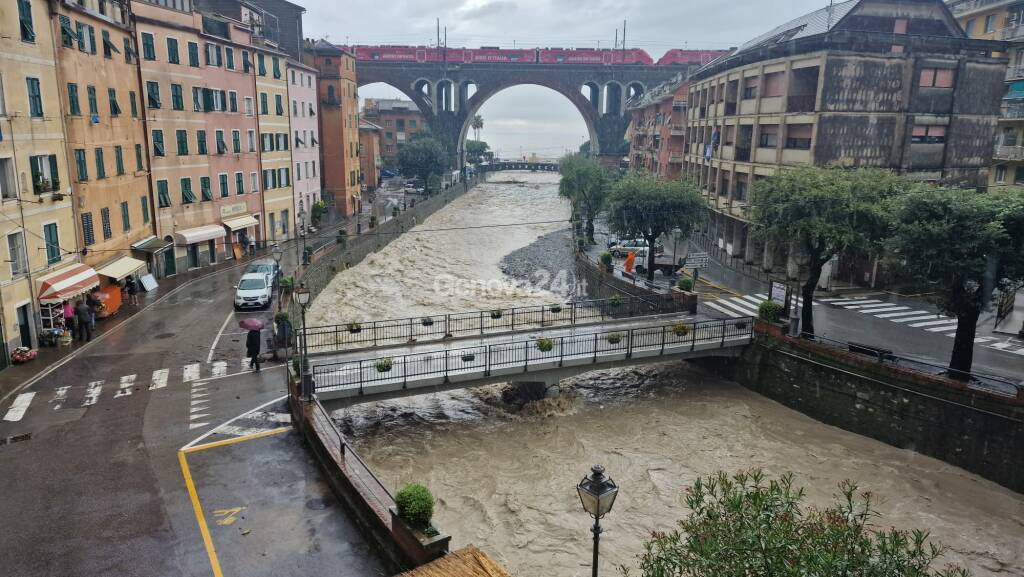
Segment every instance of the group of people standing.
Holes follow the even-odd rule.
[[[73,305],[71,301],[65,301],[63,312],[65,328],[71,332],[72,337],[80,342],[86,342],[91,341],[92,333],[95,328],[96,314],[101,305],[101,301],[94,292],[88,292],[84,300],[78,299]]]

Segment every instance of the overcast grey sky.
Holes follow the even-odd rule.
[[[626,45],[646,49],[655,60],[668,48],[721,49],[735,46],[790,19],[827,5],[829,0],[734,0],[728,3],[709,0],[291,0],[306,7],[304,34],[313,38],[325,37],[336,43],[425,45],[436,41],[436,17],[447,27],[448,46],[513,46],[611,47],[624,19],[628,20]],[[543,156],[559,156],[564,148],[576,149],[587,133],[578,111],[563,97],[542,87],[522,86],[503,91],[485,103],[480,112],[486,122],[481,137],[507,157],[534,152]],[[362,97],[397,97],[397,92],[383,85],[371,85],[361,90]]]

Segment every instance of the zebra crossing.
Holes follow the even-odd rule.
[[[209,416],[209,401],[205,399],[208,394],[205,387],[207,380],[229,376],[228,371],[232,368],[227,361],[217,361],[210,363],[193,363],[182,366],[175,370],[160,368],[144,374],[136,373],[124,375],[108,380],[98,380],[87,383],[84,387],[63,385],[56,387],[50,393],[35,391],[18,394],[3,415],[2,421],[13,422],[21,421],[32,404],[43,398],[51,410],[93,407],[102,402],[118,402],[142,390],[154,391],[167,388],[173,377],[180,375],[182,383],[190,386],[190,405],[189,426],[191,430],[210,424],[202,419]],[[251,372],[248,358],[241,358],[234,367],[239,371],[235,374]]]
[[[928,333],[943,335],[950,338],[955,338],[958,323],[957,319],[939,314],[933,311],[923,310],[916,307],[867,297],[850,297],[846,298],[822,298],[819,302],[838,308],[844,308]],[[1011,339],[1002,339],[992,336],[979,336],[975,340],[976,345],[1024,356],[1024,343]]]
[[[758,308],[761,304],[769,299],[766,294],[757,294],[755,295],[746,295],[724,299],[720,299],[713,301],[703,301],[703,304],[712,309],[731,318],[752,317],[758,317]],[[803,306],[803,301],[802,297],[796,297],[797,306]],[[818,306],[820,303],[816,301],[812,301],[812,306]]]

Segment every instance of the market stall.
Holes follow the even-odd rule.
[[[97,318],[107,318],[117,313],[122,305],[123,298],[121,286],[123,281],[128,277],[135,275],[146,268],[146,262],[127,256],[120,256],[97,268],[96,273],[107,281],[96,294],[102,305],[97,312]]]
[[[65,326],[63,310],[65,302],[72,302],[84,297],[84,294],[100,285],[99,278],[95,270],[87,265],[77,263],[38,278],[39,288],[38,297],[40,308],[40,345],[45,346],[55,346],[59,341],[66,340],[69,334]]]

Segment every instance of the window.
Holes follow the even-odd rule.
[[[168,180],[157,180],[156,185],[158,196],[158,204],[159,208],[168,208],[171,206],[171,202],[169,194]]]
[[[59,238],[58,227],[56,223],[52,223],[44,225],[43,229],[43,233],[45,243],[47,259],[47,264],[53,264],[58,263],[62,260],[61,251],[59,244]]]
[[[946,126],[937,126],[931,125],[927,126],[915,125],[913,128],[911,142],[917,144],[943,144],[946,140]]]
[[[135,91],[130,91],[129,94],[130,106],[131,110],[131,114],[133,118],[138,118],[138,105]]]
[[[196,112],[201,112],[204,110],[203,103],[203,89],[199,87],[192,87],[193,110]]]
[[[192,190],[192,183],[190,177],[180,178],[180,186],[182,202],[184,204],[189,204],[194,203],[196,199]]]
[[[135,144],[136,171],[144,171],[143,150],[143,144]]]
[[[147,81],[147,104],[150,109],[159,109],[161,106],[159,82],[151,81]]]
[[[124,160],[123,155],[123,149],[122,145],[115,145],[114,149],[115,153],[115,160],[116,174],[120,176],[125,174]]]
[[[296,100],[293,100],[292,105],[292,114],[293,116],[297,116],[299,115],[298,104]]]
[[[410,118],[409,123],[410,128],[415,129],[417,126],[417,122],[415,119],[411,119]]]
[[[278,94],[275,97],[275,103],[276,115],[281,116],[284,114],[284,108],[282,95]]]
[[[128,202],[125,201],[120,203],[122,223],[122,230],[127,233],[131,230],[130,219],[130,215]]]
[[[268,101],[268,97],[267,93],[260,93],[260,114],[266,115],[269,114]]]
[[[238,100],[236,91],[228,91],[228,108],[229,112],[236,113],[238,112]]]
[[[25,42],[35,42],[36,34],[35,36],[34,28],[31,5],[31,0],[17,0],[20,28],[21,40]]]
[[[243,172],[235,172],[235,189],[236,195],[242,195],[245,193],[244,186],[244,176]]]
[[[760,125],[759,147],[764,148],[775,148],[778,146],[779,126],[777,125]]]
[[[908,27],[908,19],[904,18],[896,18],[894,24],[894,34],[906,34]]]
[[[275,56],[276,57],[272,57],[273,79],[281,79],[281,74],[280,63],[279,58]]]
[[[163,136],[163,131],[155,128],[152,132],[153,154],[156,157],[161,157],[165,156],[165,152]]]
[[[994,32],[996,28],[996,19],[997,15],[991,14],[985,17],[985,32],[990,33]]]
[[[201,190],[201,195],[202,201],[212,201],[213,199],[211,181],[210,177],[205,176],[200,178]]]
[[[79,182],[86,182],[89,180],[85,149],[75,149],[74,153],[75,157],[77,178]]]
[[[783,94],[785,86],[785,73],[781,72],[766,74],[764,78],[764,88],[763,97],[781,97]]]
[[[95,238],[92,213],[83,213],[81,217],[84,245],[89,246],[95,244]]]
[[[11,274],[14,276],[28,273],[28,264],[25,244],[24,241],[24,233],[19,231],[8,235],[7,239],[8,243],[9,257],[11,269]]]
[[[229,47],[225,47],[225,58],[226,68],[230,70],[234,70],[235,68],[234,52],[233,48]]]
[[[101,33],[102,42],[103,46],[103,52],[104,58],[108,59],[112,58],[112,55],[116,48],[111,41],[109,31],[103,30]]]
[[[259,177],[257,172],[250,172],[250,191],[254,193],[259,192]]]
[[[246,50],[242,50],[243,72],[248,73],[250,72],[251,68],[250,53]]]
[[[125,63],[131,64],[135,62],[136,58],[136,54],[135,50],[133,46],[133,39],[130,37],[125,37],[123,40]]]
[[[295,141],[294,146],[297,148],[303,145],[304,143],[302,139],[301,139],[298,131],[295,131],[294,138]]]
[[[294,85],[296,84],[296,74],[295,70],[291,70],[291,84]]]
[[[188,42],[188,48],[189,66],[194,67],[200,67],[199,56],[199,48],[197,43],[193,42]]]
[[[149,205],[149,198],[146,196],[141,196],[140,199],[141,208],[143,224],[149,224],[150,220]]]
[[[206,130],[197,130],[196,134],[197,142],[197,154],[202,155],[208,155],[207,139],[207,135]]]
[[[995,172],[995,181],[1000,184],[1006,183],[1007,167],[1004,165],[997,165]]]
[[[954,86],[955,76],[955,70],[946,68],[922,68],[920,75],[919,87],[951,88]]]
[[[215,133],[216,148],[217,154],[225,154],[227,151],[227,146],[224,138],[224,130],[218,129]]]
[[[38,78],[34,78],[28,77],[26,81],[30,112],[31,118],[43,118],[43,107],[40,86],[40,82]]]
[[[91,86],[87,86],[87,96],[89,111],[89,115],[98,115],[98,105],[96,91],[95,87],[90,85]]]
[[[104,153],[102,148],[99,147],[94,150],[95,162],[96,166],[97,180],[106,178],[105,170]]]
[[[156,55],[155,51],[154,38],[151,33],[143,32],[141,35],[143,58],[146,60],[152,61],[156,60]]]
[[[16,182],[14,166],[14,160],[11,156],[6,158],[0,158],[0,198],[5,199],[18,199],[18,190]]]
[[[266,76],[266,70],[265,55],[260,52],[257,56],[258,72],[259,76]]]
[[[31,180],[35,194],[40,194],[57,190],[60,188],[59,175],[57,171],[57,159],[56,155],[37,155],[29,157],[29,163],[31,175]]]
[[[244,109],[245,115],[251,117],[254,113],[254,102],[252,97],[247,96],[244,100]]]
[[[185,156],[189,154],[188,146],[187,131],[182,129],[176,130],[176,134],[177,152],[178,156]]]
[[[71,26],[71,21],[69,17],[65,15],[59,15],[58,17],[60,26],[61,42],[63,47],[73,47],[74,41],[75,33]]]
[[[972,37],[974,32],[974,28],[976,21],[973,19],[969,19],[964,26],[965,33],[968,38]]]
[[[219,189],[221,198],[226,198],[229,196],[228,175],[225,173],[220,173],[219,176]]]
[[[233,153],[237,154],[241,153],[241,134],[239,130],[232,130],[232,147]]]
[[[112,117],[116,117],[121,114],[121,110],[119,105],[117,99],[116,89],[112,88],[108,88],[108,99],[109,103],[110,113]]]
[[[744,79],[744,84],[743,99],[756,99],[758,94],[759,78],[757,77],[751,77]]]
[[[167,46],[168,62],[172,64],[180,64],[179,47],[177,39],[169,37],[166,40]]]
[[[206,65],[211,66],[220,67],[222,64],[222,53],[221,46],[208,43],[206,46]]]
[[[249,129],[247,133],[248,147],[248,152],[256,152],[255,145],[255,130]]]
[[[78,85],[74,83],[68,83],[69,115],[78,116],[81,114],[78,90]]]
[[[181,84],[171,84],[172,105],[172,109],[178,111],[183,111],[184,109],[183,91]]]
[[[111,225],[110,212],[109,208],[105,207],[101,209],[101,224],[103,235],[104,240],[108,240],[112,238],[112,229]]]
[[[786,127],[787,133],[786,144],[785,148],[789,149],[804,150],[809,150],[811,147],[813,128],[813,124],[791,124]]]

